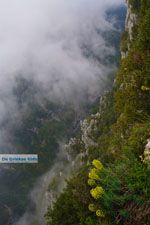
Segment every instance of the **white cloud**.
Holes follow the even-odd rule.
[[[77,101],[85,92],[95,96],[95,93],[100,92],[102,86],[109,72],[114,69],[112,64],[109,68],[87,57],[83,53],[83,46],[85,45],[89,47],[91,51],[104,57],[108,54],[114,54],[114,49],[107,46],[102,36],[96,30],[108,31],[112,28],[112,24],[105,20],[105,11],[110,7],[115,7],[123,3],[123,0],[35,0],[0,0],[0,125],[7,113],[10,115],[10,119],[19,120],[20,112],[15,99],[12,93],[13,89],[16,84],[16,77],[22,76],[28,79],[33,79],[36,83],[40,85],[46,96],[52,99],[56,97],[66,100],[71,97],[72,102],[75,95]],[[0,146],[7,144],[7,151],[10,146],[8,140],[6,140],[8,135],[5,129],[0,128]],[[27,225],[28,217],[23,223]],[[20,224],[23,224],[22,219]]]
[[[79,45],[85,41],[89,42],[92,46],[101,46],[101,52],[105,46],[104,40],[97,35],[96,34],[95,29],[109,29],[110,25],[105,20],[103,16],[106,8],[115,4],[120,4],[121,0],[102,1],[96,0],[28,0],[24,1],[16,0],[12,1],[6,0],[0,0],[0,50],[0,88],[7,87],[12,87],[14,77],[22,71],[26,77],[30,74],[34,74],[36,79],[40,80],[44,85],[53,80],[53,76],[57,76],[60,81],[59,83],[69,80],[76,84],[79,78],[85,82],[85,76],[89,79],[91,79],[91,73],[93,73],[93,77],[98,72],[96,67],[83,56]]]
[[[72,98],[75,92],[79,98],[83,94],[85,89],[91,96],[101,89],[99,81],[103,87],[103,81],[107,79],[107,75],[113,68],[113,66],[109,68],[99,64],[95,61],[84,56],[82,47],[85,45],[89,46],[92,51],[104,57],[106,53],[109,54],[114,54],[114,49],[107,47],[104,40],[97,32],[98,29],[106,31],[112,29],[112,24],[105,20],[105,11],[110,7],[120,5],[124,0],[107,0],[103,1],[99,0],[12,0],[0,0],[0,87],[0,123],[7,112],[12,111],[11,115],[16,115],[18,109],[12,93],[13,88],[16,83],[15,78],[21,75],[28,79],[32,78],[35,82],[39,84],[49,98],[54,98],[56,97],[65,99]]]

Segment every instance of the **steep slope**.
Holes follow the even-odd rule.
[[[149,189],[150,183],[150,121],[150,29],[150,2],[146,0],[128,0],[128,12],[126,22],[126,30],[123,35],[121,44],[122,58],[119,70],[116,76],[113,89],[101,98],[99,111],[85,119],[81,124],[81,137],[75,141],[70,146],[69,152],[72,156],[77,148],[75,159],[77,157],[79,161],[75,161],[79,168],[69,180],[66,187],[63,192],[58,198],[54,206],[49,208],[46,217],[47,225],[102,225],[122,224],[127,225],[131,224],[142,225],[148,225],[150,222],[150,203],[149,199],[150,195]]]

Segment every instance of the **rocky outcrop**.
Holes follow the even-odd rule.
[[[126,40],[127,44],[126,42],[127,46],[127,50],[125,51],[121,50],[121,57],[123,58],[127,57],[128,53],[128,51],[130,48],[130,44],[133,38],[133,29],[135,25],[137,22],[138,17],[134,11],[133,13],[132,7],[129,2],[129,0],[125,1],[127,2],[127,12],[125,24],[125,31],[128,35],[128,40]]]
[[[150,167],[150,138],[149,140],[148,138],[147,143],[144,150],[143,156],[141,158],[142,162],[148,166]]]
[[[65,150],[67,153],[68,162],[69,161],[73,161],[80,152],[80,147],[81,149],[82,144],[81,140],[76,138],[70,138],[69,142],[65,145]]]
[[[81,139],[84,144],[86,150],[88,150],[89,147],[93,146],[97,146],[97,143],[94,141],[93,134],[94,133],[96,132],[98,128],[97,127],[98,119],[100,118],[100,114],[99,112],[95,114],[90,115],[90,119],[85,119],[85,120],[81,122],[81,128],[82,134]]]
[[[129,40],[132,41],[133,37],[133,28],[134,26],[137,22],[137,15],[133,12],[132,7],[129,3],[129,1],[127,0],[127,14],[125,24],[125,28],[129,35]]]

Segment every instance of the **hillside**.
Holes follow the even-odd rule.
[[[146,0],[128,0],[128,9],[126,21],[126,31],[122,34],[121,49],[122,57],[112,90],[108,92],[101,98],[99,108],[96,114],[92,114],[81,123],[81,128],[80,137],[72,140],[66,149],[72,163],[73,173],[67,183],[66,187],[57,199],[53,206],[50,206],[45,216],[47,225],[111,225],[115,224],[124,225],[146,225],[150,224],[150,178],[150,83],[150,2]]]

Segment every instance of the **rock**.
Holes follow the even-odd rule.
[[[148,165],[149,167],[150,165],[150,139],[148,139],[147,141],[147,145],[146,143],[144,151],[143,156],[141,156],[141,159],[143,163]]]

